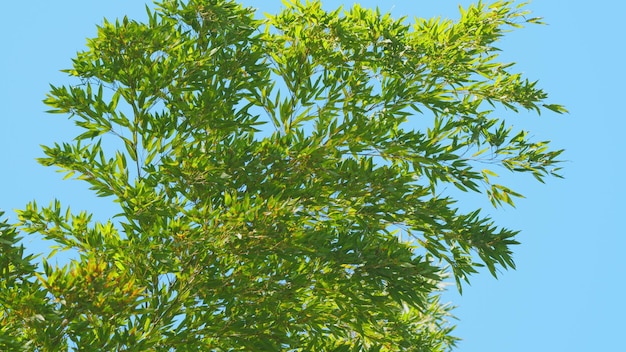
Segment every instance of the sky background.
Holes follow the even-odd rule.
[[[511,187],[527,196],[517,202],[517,208],[493,209],[486,202],[469,199],[461,206],[469,208],[482,207],[499,225],[522,231],[518,238],[522,244],[514,248],[517,270],[500,273],[498,281],[485,272],[472,278],[472,286],[465,287],[462,297],[453,291],[444,296],[459,307],[453,312],[459,318],[456,335],[463,339],[457,350],[486,352],[519,351],[615,351],[623,349],[626,309],[624,295],[626,233],[622,221],[625,215],[626,175],[626,115],[622,106],[624,102],[626,31],[623,23],[626,16],[626,1],[616,0],[577,1],[535,0],[526,7],[545,19],[547,26],[534,25],[508,34],[500,44],[502,61],[517,63],[516,68],[547,91],[551,102],[565,105],[571,113],[559,115],[547,112],[541,115],[504,113],[509,123],[531,131],[537,140],[551,140],[554,148],[565,148],[564,180],[552,178],[542,185],[530,177],[514,177]],[[46,205],[56,197],[76,211],[86,208],[102,220],[115,213],[116,209],[109,199],[96,198],[81,181],[62,181],[62,175],[37,164],[35,158],[44,156],[39,145],[72,140],[77,131],[72,122],[62,115],[48,115],[42,102],[51,84],[59,85],[71,83],[59,70],[70,67],[72,57],[85,47],[86,38],[94,36],[103,17],[145,19],[144,1],[93,1],[61,0],[52,2],[36,1],[8,1],[3,4],[0,25],[0,106],[0,208],[14,221],[14,209],[23,208],[31,199]],[[468,5],[472,1],[422,0],[359,1],[363,7],[380,7],[382,12],[391,12],[394,16],[458,18],[458,4]],[[272,13],[281,7],[279,0],[244,0],[244,4]],[[45,252],[46,244],[28,237],[25,241],[28,251]],[[340,5],[351,6],[351,1],[325,0],[324,7],[330,10]]]

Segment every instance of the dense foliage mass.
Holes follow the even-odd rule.
[[[546,94],[511,68],[513,64],[498,62],[496,43],[507,29],[535,20],[506,0],[464,8],[458,21],[416,19],[414,23],[356,5],[349,10],[325,11],[317,1],[291,3],[277,15],[258,20],[252,10],[226,0],[159,1],[145,23],[127,19],[103,23],[85,51],[79,53],[66,73],[77,80],[70,86],[53,86],[45,102],[53,113],[68,114],[83,131],[74,140],[44,147],[43,165],[56,167],[88,184],[99,197],[109,197],[120,205],[120,213],[108,223],[95,222],[89,212],[74,213],[54,200],[48,207],[32,203],[18,213],[19,225],[1,224],[0,341],[3,350],[201,351],[266,350],[383,351],[443,351],[455,346],[448,306],[439,303],[440,284],[450,275],[459,286],[482,265],[495,275],[498,269],[514,267],[511,250],[516,232],[496,226],[477,211],[463,214],[445,188],[452,184],[463,191],[485,193],[497,207],[520,195],[497,182],[496,167],[531,174],[540,180],[556,171],[560,151],[549,150],[546,142],[531,142],[526,131],[516,131],[490,110],[500,106],[505,115],[521,109],[563,111],[561,106],[545,104]],[[26,256],[19,243],[19,233],[40,235],[58,245],[38,269],[34,256]],[[73,250],[78,256],[64,266],[49,261],[57,250]]]

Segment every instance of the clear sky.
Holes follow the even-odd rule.
[[[445,297],[460,307],[454,311],[459,319],[456,334],[463,339],[458,350],[488,352],[517,351],[617,351],[623,348],[626,308],[624,294],[626,231],[621,221],[625,216],[626,176],[626,114],[621,106],[624,102],[626,31],[624,25],[626,1],[616,0],[576,1],[554,0],[536,0],[526,7],[545,19],[547,26],[533,26],[509,33],[500,46],[503,60],[517,62],[517,70],[539,83],[550,95],[550,102],[566,105],[571,114],[561,116],[546,112],[541,117],[531,114],[509,115],[508,122],[518,127],[530,130],[537,140],[552,140],[554,148],[565,148],[564,180],[550,179],[543,186],[529,177],[514,177],[512,187],[528,197],[517,202],[517,208],[494,209],[481,202],[462,204],[468,208],[483,207],[501,226],[522,230],[518,238],[523,244],[514,248],[518,270],[503,272],[497,281],[486,272],[473,277],[472,285],[464,289],[463,297],[452,291]],[[96,26],[103,18],[114,19],[118,17],[145,18],[144,1],[93,1],[63,0],[59,1],[8,1],[4,3],[0,24],[0,106],[0,207],[14,220],[14,211],[34,199],[43,205],[55,198],[75,210],[83,209],[96,213],[96,218],[104,219],[117,211],[110,200],[97,198],[79,181],[62,181],[62,175],[36,164],[35,158],[43,156],[39,145],[70,140],[76,133],[73,123],[61,115],[47,115],[42,101],[51,83],[58,85],[70,82],[59,69],[68,68],[76,52],[84,48],[86,38],[95,35]],[[360,5],[392,12],[394,16],[458,18],[458,0],[362,0]],[[243,0],[245,4],[254,6],[265,12],[274,12],[281,7],[279,0]],[[46,244],[27,238],[28,250],[43,252]],[[328,10],[343,4],[350,7],[352,1],[327,0],[323,3]]]

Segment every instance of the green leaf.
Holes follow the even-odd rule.
[[[543,108],[544,107],[554,112],[560,113],[560,114],[564,113],[568,113],[568,110],[562,106],[561,105],[553,104],[543,104]]]

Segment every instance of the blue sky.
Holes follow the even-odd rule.
[[[463,338],[458,351],[616,351],[623,347],[622,337],[626,310],[623,279],[625,268],[623,250],[626,246],[626,233],[620,219],[626,215],[625,196],[626,115],[621,107],[624,98],[626,33],[622,23],[626,17],[626,2],[618,0],[576,1],[536,0],[526,7],[545,19],[547,26],[532,26],[509,33],[500,46],[502,60],[517,62],[516,69],[540,84],[550,95],[550,102],[566,105],[571,114],[561,116],[545,112],[541,117],[532,114],[508,115],[507,121],[517,127],[530,130],[537,140],[552,140],[554,148],[565,148],[564,180],[550,179],[543,185],[533,181],[532,177],[514,177],[512,186],[527,197],[517,202],[517,208],[493,209],[485,203],[471,199],[462,206],[484,208],[500,225],[522,231],[518,238],[523,244],[514,248],[518,270],[505,272],[496,280],[486,272],[474,277],[471,286],[465,288],[463,297],[452,291],[445,296],[459,306],[454,312],[459,319],[456,334]],[[144,3],[140,1],[92,1],[65,0],[52,2],[11,1],[5,4],[0,25],[3,52],[0,62],[0,207],[14,220],[13,211],[34,199],[45,205],[55,197],[75,210],[84,209],[94,212],[97,219],[104,219],[116,211],[110,200],[97,198],[79,181],[62,181],[62,175],[36,164],[35,158],[43,156],[39,145],[70,140],[77,132],[71,121],[59,115],[47,115],[42,101],[49,88],[48,83],[63,84],[70,82],[59,70],[70,66],[75,53],[84,48],[86,38],[95,35],[95,24],[118,17],[145,18]],[[392,12],[396,16],[457,18],[459,1],[436,0],[363,0],[360,5]],[[244,3],[274,13],[280,6],[280,0],[245,0]],[[45,243],[27,238],[28,249],[37,252],[45,251]],[[323,3],[328,9],[353,2],[328,0]]]

